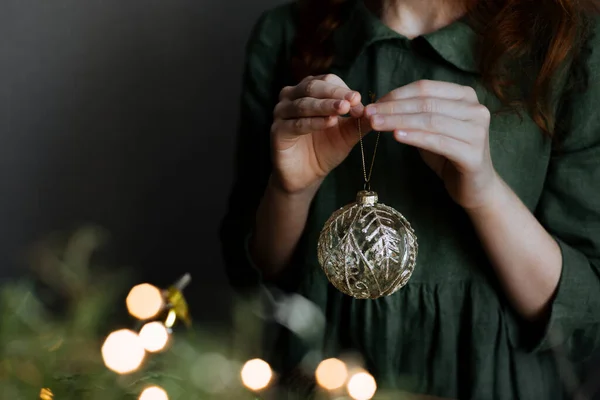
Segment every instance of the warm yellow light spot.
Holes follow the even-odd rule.
[[[176,310],[171,309],[168,313],[167,317],[165,321],[165,326],[168,328],[172,328],[176,321],[177,315],[175,311]]]
[[[328,390],[334,390],[340,388],[345,384],[348,377],[348,371],[345,363],[340,360],[334,358],[330,358],[321,362],[317,368],[315,373],[317,382],[320,386]]]
[[[164,304],[163,296],[160,290],[154,286],[146,283],[134,286],[129,293],[126,300],[127,309],[131,315],[141,320],[145,320],[155,317],[161,310]]]
[[[42,388],[40,392],[40,400],[53,400],[54,398],[53,394],[51,390],[47,388]]]
[[[139,333],[139,337],[141,341],[142,345],[147,351],[152,352],[156,352],[160,351],[164,349],[169,339],[169,334],[166,328],[162,322],[154,321],[156,322],[149,322],[143,326]]]
[[[123,329],[111,333],[106,339],[101,350],[103,359],[106,366],[110,369],[120,374],[124,374],[132,372],[139,368],[145,356],[145,351],[139,338],[135,332],[129,330]]]
[[[140,394],[139,399],[140,400],[169,400],[168,396],[165,390],[157,386],[152,386],[147,388]]]
[[[269,384],[272,378],[272,371],[268,363],[260,359],[254,359],[245,363],[241,371],[241,376],[243,384],[249,389],[257,391],[266,388]]]
[[[353,375],[350,379],[347,385],[347,389],[350,396],[355,400],[371,400],[377,390],[377,386],[375,380],[369,373],[365,372],[360,372]]]

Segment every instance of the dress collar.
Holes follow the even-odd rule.
[[[335,65],[340,66],[346,66],[352,64],[359,55],[368,47],[374,43],[381,41],[395,39],[409,43],[416,39],[410,40],[396,32],[387,26],[365,6],[364,0],[350,0],[348,6],[345,10],[342,17],[344,21],[334,33],[334,43],[336,51]],[[475,52],[475,48],[477,37],[476,33],[463,18],[437,31],[421,36],[445,61],[466,72],[479,73]]]

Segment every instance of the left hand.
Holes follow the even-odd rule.
[[[492,201],[500,179],[493,166],[489,146],[490,111],[479,103],[475,90],[470,87],[446,82],[421,80],[394,90],[366,108],[365,115],[369,118],[373,131],[393,131],[395,139],[399,142],[419,148],[423,160],[443,181],[448,192],[455,202],[470,211],[486,206]]]

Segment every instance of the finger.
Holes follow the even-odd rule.
[[[282,119],[290,119],[302,117],[313,117],[339,115],[343,115],[349,112],[351,109],[350,103],[346,100],[324,99],[319,99],[304,97],[293,101],[285,100],[277,104],[274,111],[274,117]]]
[[[315,131],[320,131],[335,126],[338,122],[338,117],[332,116],[327,117],[318,117],[302,118],[286,120],[279,120],[274,123],[272,129],[275,134],[284,136],[282,137],[303,135],[311,133]]]
[[[308,82],[308,81],[317,80],[321,80],[329,83],[349,89],[350,89],[346,83],[338,76],[334,74],[321,74],[323,75],[314,76],[310,75],[301,80],[298,84],[304,84]]]
[[[292,100],[304,97],[309,97],[325,99],[324,98],[345,100],[350,101],[352,105],[356,105],[360,100],[360,94],[345,87],[321,80],[317,79],[298,84],[290,94],[289,99]]]
[[[409,114],[377,115],[370,118],[372,128],[379,131],[387,131],[402,130],[400,131],[412,130],[429,132],[443,135],[467,143],[471,143],[480,135],[483,128],[476,126],[471,123],[455,119],[441,114],[425,113]]]
[[[363,115],[364,106],[361,102],[361,94],[355,91],[356,97],[348,98],[345,99],[350,101],[352,107],[350,111],[351,116],[356,118]],[[327,82],[344,87],[349,89],[346,83],[338,76],[334,74],[326,74],[315,77],[317,79],[321,79]]]
[[[419,97],[433,97],[451,100],[462,100],[473,103],[478,103],[477,95],[475,91],[472,87],[459,85],[454,83],[438,81],[424,80],[420,80],[394,90],[377,101],[382,102]]]
[[[311,75],[309,75],[307,76],[298,83],[303,83],[308,81],[316,79],[315,78],[315,76]]]
[[[365,110],[366,116],[372,116],[378,114],[408,114],[431,113],[440,114],[460,120],[465,121],[474,121],[489,122],[489,111],[485,106],[462,101],[443,99],[432,97],[417,97],[405,99],[394,100],[372,104],[368,105]]]
[[[350,110],[350,115],[355,118],[362,118],[366,117],[364,115],[365,106],[361,103],[357,104],[359,105],[353,106]]]
[[[452,161],[460,165],[467,163],[469,157],[473,152],[473,148],[464,142],[444,135],[419,131],[394,131],[394,137],[398,142],[402,143],[443,156]]]
[[[314,79],[322,80],[345,88],[350,89],[346,83],[338,76],[334,74],[323,74],[318,76],[314,77]]]
[[[281,101],[289,98],[290,97],[290,93],[294,91],[296,86],[286,86],[281,89],[281,90],[279,94],[279,101]],[[309,75],[302,79],[298,84],[298,85],[303,84],[315,79],[315,77],[311,75]]]

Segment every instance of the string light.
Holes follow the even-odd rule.
[[[54,398],[52,391],[48,388],[42,388],[40,392],[39,400],[53,400]]]
[[[139,333],[139,337],[142,345],[147,351],[152,352],[158,352],[164,349],[169,339],[169,333],[166,327],[160,322],[157,321],[153,322],[149,322],[143,326]]]
[[[110,369],[120,374],[124,374],[132,372],[138,369],[142,362],[145,356],[145,351],[137,334],[131,330],[123,329],[111,333],[106,339],[102,347],[101,351],[104,363]]]
[[[272,378],[272,370],[268,363],[260,359],[254,359],[245,363],[241,372],[242,383],[248,388],[254,391],[262,390],[268,386]]]
[[[108,335],[101,349],[102,357],[106,367],[120,374],[130,373],[138,369],[144,360],[147,351],[156,352],[163,350],[169,341],[169,333],[178,318],[190,326],[191,320],[187,304],[182,292],[191,280],[191,274],[186,274],[167,290],[162,291],[152,285],[145,283],[134,286],[130,291],[126,299],[127,308],[130,314],[140,320],[154,319],[163,309],[168,309],[167,319],[164,324],[158,321],[149,322],[142,327],[139,334],[126,329],[116,331]],[[142,392],[139,399],[148,400],[161,400],[168,399],[165,391],[157,387],[152,387]]]
[[[191,276],[189,273],[181,277],[177,282],[167,289],[166,294],[167,301],[170,308],[168,319],[165,325],[169,328],[171,328],[177,318],[183,321],[188,327],[191,325],[191,321],[188,304],[183,294],[183,290],[191,281]]]
[[[171,329],[175,323],[177,318],[177,315],[175,311],[174,310],[170,310],[165,321],[165,326],[169,329]]]
[[[368,400],[372,399],[377,389],[376,381],[369,373],[365,372],[358,372],[352,376],[348,382],[347,387],[348,392],[351,397],[355,400]]]
[[[345,363],[338,359],[331,358],[321,362],[317,368],[315,374],[317,382],[320,386],[328,390],[334,390],[340,388],[345,384],[348,377],[348,371]]]
[[[169,400],[168,396],[165,390],[157,386],[151,386],[143,390],[139,397],[139,400]]]
[[[126,303],[129,313],[133,316],[141,320],[146,320],[155,317],[162,309],[164,305],[164,299],[160,290],[154,286],[146,283],[134,286],[129,293],[126,299]]]

